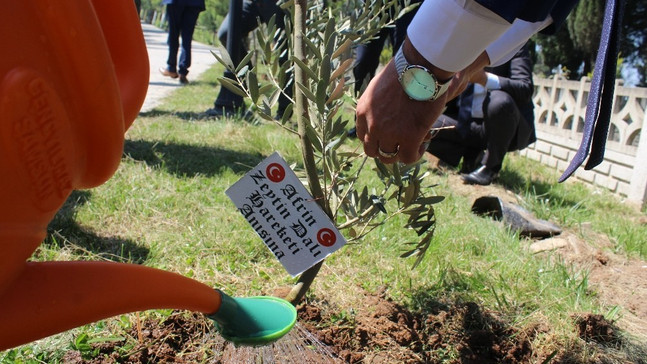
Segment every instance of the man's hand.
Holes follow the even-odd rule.
[[[447,101],[451,100],[462,93],[470,82],[475,83],[480,83],[484,86],[487,79],[485,75],[484,68],[490,64],[490,60],[487,52],[483,51],[469,66],[454,75],[447,92],[448,96]]]
[[[433,123],[441,114],[447,99],[446,94],[434,101],[416,101],[409,98],[404,91],[400,83],[392,60],[369,84],[359,100],[356,111],[356,129],[358,138],[364,143],[364,152],[371,157],[376,157],[385,163],[391,163],[399,161],[408,164],[419,160],[425,151],[423,143],[429,139],[429,132]],[[396,155],[392,157],[384,156],[397,151]],[[382,156],[377,149],[383,151]]]

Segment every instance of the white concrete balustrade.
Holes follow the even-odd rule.
[[[634,88],[624,87],[617,83],[615,89],[613,110],[604,161],[592,170],[584,170],[582,166],[571,177],[595,186],[605,188],[630,201],[643,205],[647,202],[647,135],[641,138],[641,133],[647,124],[647,88]],[[581,81],[571,81],[560,78],[546,79],[534,77],[535,89],[533,98],[535,105],[535,123],[537,131],[537,141],[519,153],[520,154],[557,169],[560,173],[564,171],[575,154],[581,141],[586,107],[590,86],[590,81],[584,77]]]

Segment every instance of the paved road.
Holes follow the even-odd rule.
[[[165,66],[168,55],[167,38],[167,32],[149,24],[141,23],[147,47],[150,65],[150,75],[148,91],[144,104],[141,109],[141,112],[146,112],[151,110],[159,104],[163,98],[167,96],[179,87],[182,87],[177,80],[162,76],[157,69]],[[210,52],[216,48],[203,44],[194,41],[192,44],[192,63],[188,75],[189,81],[197,79],[201,74],[218,61],[215,58]]]

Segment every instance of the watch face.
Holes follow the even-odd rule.
[[[401,78],[401,82],[405,91],[413,100],[424,101],[432,99],[435,95],[437,86],[435,78],[424,68],[413,65],[408,67],[403,73]]]

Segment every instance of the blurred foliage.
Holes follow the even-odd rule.
[[[545,35],[539,34],[534,37],[540,51],[535,71],[546,76],[564,69],[570,79],[578,79],[592,72],[594,65],[599,43],[605,6],[605,0],[581,0],[555,35]],[[637,79],[637,84],[644,87],[647,83],[647,48],[645,44],[647,37],[647,0],[627,0],[623,19],[622,34],[620,44],[620,56],[627,67],[636,69]]]

